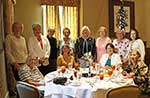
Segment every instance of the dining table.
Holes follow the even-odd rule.
[[[128,78],[123,76],[120,71],[116,70],[115,69],[110,77],[105,71],[104,76],[101,80],[100,75],[101,74],[97,74],[94,76],[89,77],[84,77],[82,76],[82,72],[80,71],[77,72],[77,76],[74,75],[75,69],[65,69],[67,70],[63,73],[62,74],[61,69],[57,69],[57,71],[54,71],[47,74],[44,78],[45,85],[44,88],[41,88],[45,91],[44,93],[44,97],[47,98],[105,98],[105,95],[108,90],[119,87],[129,85],[135,85],[132,78]],[[54,78],[65,77],[67,78],[66,82],[62,85],[63,84],[58,84],[54,83]],[[39,89],[41,89],[40,86]]]

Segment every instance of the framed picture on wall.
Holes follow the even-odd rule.
[[[129,36],[129,33],[130,29],[135,27],[135,23],[134,10],[134,2],[132,1],[114,0],[109,0],[109,33],[110,37],[114,38],[115,36],[115,32],[118,30],[120,21],[119,13],[120,15],[120,11],[122,8],[124,12],[124,16],[125,20],[124,18],[125,28],[126,36]]]

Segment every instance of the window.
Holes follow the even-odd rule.
[[[62,6],[46,5],[44,5],[43,8],[43,28],[44,26],[43,30],[45,37],[47,34],[47,29],[51,27],[54,27],[56,31],[55,36],[58,40],[63,38],[63,28],[67,27],[69,28],[71,32],[70,37],[76,39],[78,35],[79,21],[79,9],[78,7]]]

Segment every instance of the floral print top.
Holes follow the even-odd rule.
[[[113,40],[113,44],[118,51],[117,51],[121,58],[122,59],[127,59],[130,51],[128,50],[130,50],[129,45],[129,40],[125,38],[121,41],[119,41],[116,39]]]

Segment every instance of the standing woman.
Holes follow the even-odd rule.
[[[13,30],[12,34],[8,34],[6,37],[6,44],[5,42],[6,48],[6,54],[8,63],[7,70],[8,82],[9,80],[8,85],[8,87],[10,96],[14,96],[15,94],[15,83],[14,76],[17,81],[20,80],[18,75],[18,71],[21,67],[25,65],[28,55],[27,47],[25,38],[22,35],[21,37],[21,33],[23,33],[24,26],[23,24],[18,22],[14,22],[12,26],[12,32]]]
[[[63,35],[64,35],[63,39],[59,40],[58,46],[59,48],[59,52],[58,50],[59,54],[61,51],[60,51],[62,47],[64,44],[68,44],[70,46],[71,50],[71,54],[74,55],[74,54],[75,40],[71,38],[70,39],[70,34],[71,32],[69,28],[65,27],[63,30]]]
[[[90,30],[88,26],[83,26],[81,30],[81,37],[79,37],[76,41],[75,47],[76,51],[76,59],[80,59],[83,55],[84,56],[85,53],[87,53],[91,52],[91,54],[94,60],[95,58],[96,60],[96,51],[95,38],[91,37],[90,34]]]
[[[141,59],[144,60],[145,54],[145,47],[143,42],[140,38],[139,36],[139,32],[135,29],[131,29],[130,34],[130,50],[135,50],[136,49],[140,52],[141,56]]]
[[[57,56],[57,48],[58,50],[57,46],[57,42],[56,38],[53,37],[54,33],[55,33],[55,29],[54,28],[50,28],[48,29],[48,33],[47,37],[49,41],[51,47],[50,52],[49,60],[49,64],[51,68],[50,71],[55,71],[57,68],[56,64]]]
[[[105,47],[107,43],[111,43],[112,42],[110,38],[108,37],[107,36],[107,31],[106,27],[102,26],[101,26],[98,31],[99,35],[100,36],[96,39],[96,43],[97,55],[97,63],[99,61],[104,53],[106,53],[106,51]]]
[[[127,62],[130,50],[129,45],[129,41],[126,37],[125,39],[125,31],[121,30],[119,30],[116,32],[116,36],[117,38],[113,40],[113,44],[117,50],[117,51],[121,58],[123,64],[125,64]]]
[[[50,72],[49,60],[48,59],[50,55],[50,51],[51,47],[48,40],[45,36],[42,35],[42,28],[40,24],[33,24],[32,27],[33,32],[34,36],[30,37],[28,43],[29,55],[32,57],[37,57],[39,61],[38,67],[41,72],[44,76],[48,73]]]

